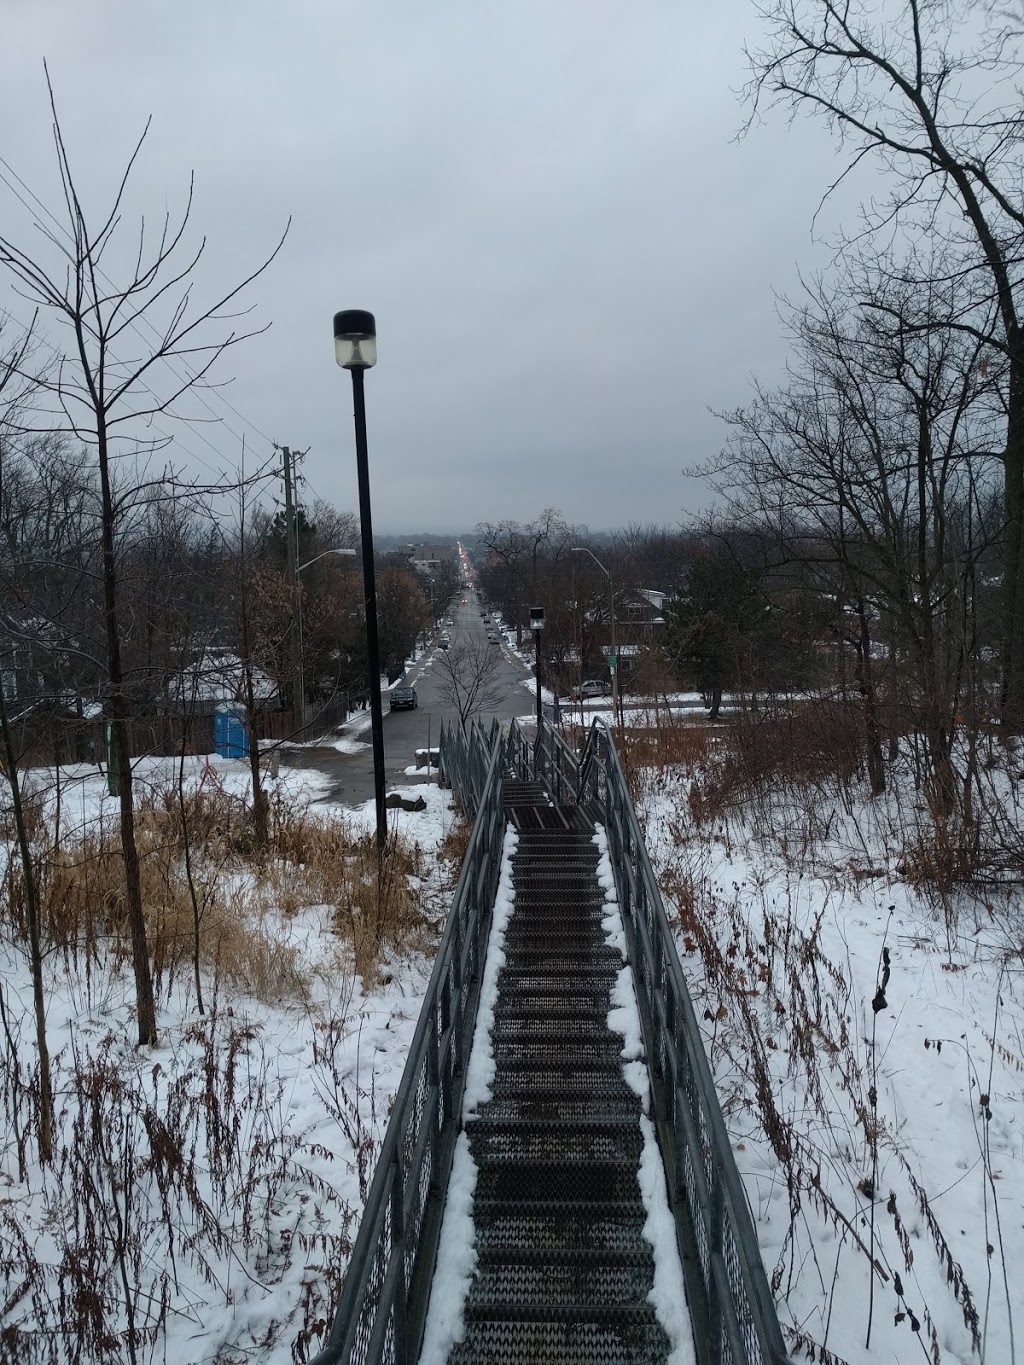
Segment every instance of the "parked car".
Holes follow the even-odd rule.
[[[612,689],[608,683],[597,679],[590,679],[583,682],[580,687],[573,689],[570,695],[572,700],[578,700],[611,695]]]
[[[416,709],[418,705],[418,699],[416,689],[410,686],[400,686],[392,689],[391,694],[390,709],[393,711],[403,709]]]

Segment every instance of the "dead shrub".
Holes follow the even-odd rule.
[[[392,833],[382,854],[378,854],[375,836],[367,835],[354,846],[347,861],[347,876],[335,901],[334,926],[351,942],[354,969],[366,983],[376,978],[384,955],[389,950],[405,952],[428,945],[429,927],[418,896],[411,888],[410,879],[418,874],[418,856]]]
[[[45,831],[45,816],[43,795],[22,785],[20,789],[22,820],[29,842],[35,844]],[[12,800],[10,787],[4,784],[0,801],[0,840],[13,843],[18,837],[14,805]]]
[[[473,833],[473,821],[457,820],[446,834],[439,848],[439,856],[442,861],[460,869],[465,859]]]
[[[804,795],[808,791],[825,787],[847,791],[864,769],[865,739],[859,714],[852,706],[808,702],[778,712],[742,713],[736,720],[716,731],[717,741],[703,762],[695,762],[689,798],[691,815],[698,824],[720,819],[726,812],[755,803],[770,803],[782,794]]]
[[[264,1051],[258,1029],[221,1015],[215,1005],[180,1041],[172,1067],[130,1062],[111,1033],[90,1054],[74,1046],[57,1060],[61,1094],[66,1097],[66,1131],[56,1159],[55,1178],[44,1184],[30,1213],[7,1200],[0,1204],[0,1276],[11,1288],[0,1338],[0,1358],[57,1364],[64,1361],[147,1361],[166,1357],[165,1329],[171,1315],[188,1318],[202,1331],[204,1310],[233,1303],[237,1272],[268,1288],[302,1278],[302,1295],[290,1295],[283,1314],[259,1325],[258,1347],[287,1349],[288,1338],[311,1341],[322,1331],[350,1251],[352,1210],[314,1168],[327,1154],[309,1131],[282,1117],[285,1083]],[[227,1340],[208,1351],[207,1359],[239,1358]]]
[[[934,815],[929,823],[918,826],[907,835],[898,869],[901,876],[911,885],[932,888],[946,895],[958,886],[967,886],[974,882],[979,868],[979,831],[975,821],[965,821],[959,812],[947,815]]]
[[[117,962],[129,961],[131,949],[126,907],[126,883],[119,841],[109,833],[88,836],[73,847],[60,849],[40,871],[41,920],[48,945],[89,974],[105,952]],[[193,882],[200,908],[199,956],[202,965],[261,1000],[305,999],[307,987],[296,950],[281,942],[237,881],[233,886],[222,858],[195,859]],[[163,822],[142,818],[137,829],[141,884],[155,988],[169,992],[179,972],[191,970],[195,945],[194,907],[181,853],[164,836]]]
[[[641,728],[630,728],[621,737],[616,735],[616,745],[627,766],[639,766],[659,768],[670,767],[690,768],[707,760],[718,735],[717,727],[688,719],[676,721],[659,719],[657,726]]]

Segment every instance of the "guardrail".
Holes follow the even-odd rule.
[[[476,813],[474,828],[377,1164],[328,1340],[310,1365],[415,1365],[419,1353],[453,1153],[459,1129],[466,1064],[476,1016],[482,968],[499,870],[505,823],[502,802],[502,783],[510,741],[494,726],[489,736],[477,725],[467,737],[450,726],[442,741],[443,768],[468,813]]]
[[[698,1025],[660,893],[619,758],[608,729],[595,720],[577,771],[577,799],[595,809],[605,825],[640,1012],[652,1083],[655,1116],[687,1285],[687,1295],[699,1365],[789,1365],[742,1183],[737,1170]]]
[[[453,789],[467,815],[474,815],[486,787],[488,772],[494,746],[501,734],[500,727],[495,720],[488,732],[480,723],[474,723],[467,732],[458,726],[441,721],[439,776],[441,783]]]

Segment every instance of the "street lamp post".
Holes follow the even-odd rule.
[[[363,310],[344,310],[335,314],[333,321],[336,362],[352,374],[356,451],[360,515],[368,662],[367,666],[372,728],[372,741],[375,781],[376,829],[378,852],[382,855],[386,842],[385,773],[375,579],[363,380],[365,370],[375,365],[377,357],[375,320],[373,314]]]
[[[357,552],[350,548],[331,548],[324,551],[302,564],[297,565],[295,571],[297,595],[298,657],[298,724],[300,729],[304,729],[306,722],[306,707],[304,677],[304,656],[302,602],[302,590],[299,576],[306,568],[324,558],[332,555],[354,557]]]
[[[539,758],[540,748],[542,717],[542,698],[540,652],[540,643],[541,633],[545,624],[545,612],[543,607],[535,607],[530,609],[530,625],[533,635],[535,650],[536,708],[537,735],[535,769]]]
[[[618,680],[618,657],[616,643],[615,601],[612,574],[588,547],[571,547],[571,553],[586,553],[608,578],[610,611],[610,657],[609,661],[612,683],[613,713],[621,726],[622,721]]]

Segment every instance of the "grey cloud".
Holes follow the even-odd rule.
[[[809,221],[833,162],[827,140],[814,128],[768,127],[736,146],[742,39],[753,37],[753,7],[731,0],[700,16],[661,0],[631,7],[594,0],[485,4],[472,0],[347,3],[79,3],[51,1],[4,14],[8,33],[0,60],[3,155],[52,206],[57,206],[40,62],[47,54],[80,178],[97,207],[149,111],[155,123],[134,200],[155,213],[179,203],[191,166],[196,168],[196,224],[210,239],[206,286],[250,268],[272,245],[289,214],[294,222],[285,252],[251,294],[270,331],[232,355],[230,401],[266,436],[312,450],[305,467],[312,489],[344,507],[355,504],[350,397],[332,356],[329,319],[336,307],[367,307],[379,318],[380,362],[367,384],[375,522],[381,530],[469,527],[480,519],[533,515],[548,504],[593,527],[678,519],[699,494],[679,471],[722,439],[708,408],[742,403],[752,371],[771,378],[784,360],[772,290],[794,288],[796,262],[809,269],[826,257],[810,240]],[[232,437],[205,431],[233,451]]]

